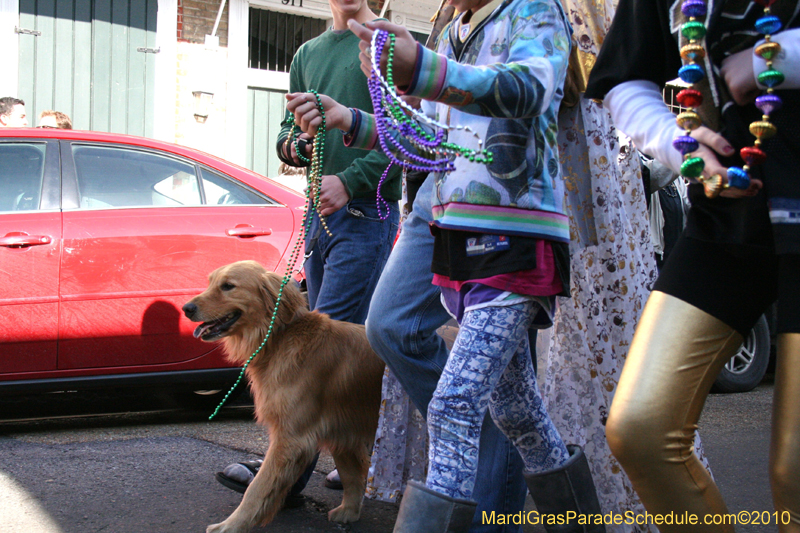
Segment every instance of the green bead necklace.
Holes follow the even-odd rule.
[[[314,140],[314,147],[307,179],[308,185],[305,191],[306,200],[301,228],[287,263],[287,268],[282,280],[270,320],[267,333],[261,343],[244,364],[236,381],[210,416],[208,420],[213,420],[242,380],[250,363],[262,350],[271,336],[286,284],[291,280],[294,269],[300,255],[300,251],[310,230],[311,219],[308,215],[308,209],[310,192],[314,191],[314,199],[312,207],[319,215],[319,199],[324,145],[326,130],[325,115],[320,97],[315,90],[310,90],[315,96],[318,108],[322,115],[322,120]],[[295,125],[294,120],[290,118],[291,126],[289,137],[297,148],[297,139],[295,135]],[[332,236],[323,217],[320,214],[320,220],[326,232]]]

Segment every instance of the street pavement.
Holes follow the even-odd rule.
[[[269,443],[266,434],[252,422],[252,406],[241,405],[223,409],[217,421],[206,422],[205,415],[172,409],[166,411],[38,420],[0,421],[0,533],[80,533],[203,532],[208,524],[222,521],[237,507],[241,496],[217,483],[212,475],[230,462],[258,458]],[[772,510],[767,474],[767,461],[772,384],[767,382],[751,393],[732,395],[711,395],[701,423],[701,435],[715,475],[732,512]],[[323,487],[324,475],[334,467],[329,456],[323,455],[306,493],[306,505],[281,512],[272,524],[253,530],[257,532],[292,533],[332,532],[391,533],[397,510],[394,504],[366,500],[361,521],[345,526],[327,522],[326,512],[340,503],[341,493]],[[777,531],[774,526],[746,526],[737,527],[738,532]],[[0,418],[18,418],[3,400]],[[55,406],[69,406],[69,398],[50,397]],[[126,409],[135,409],[136,398],[120,400]],[[104,406],[109,400],[89,397],[86,401]],[[542,529],[526,525],[525,533],[541,533]],[[17,410],[27,416],[38,407],[21,409],[17,403]]]

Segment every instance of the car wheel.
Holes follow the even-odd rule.
[[[762,380],[769,364],[771,349],[770,332],[766,317],[762,315],[748,335],[737,353],[728,361],[715,382],[711,392],[721,393],[746,392],[755,388]]]

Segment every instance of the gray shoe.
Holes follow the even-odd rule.
[[[324,486],[330,489],[337,490],[343,490],[343,485],[339,474],[337,469],[335,469],[326,476],[324,483]]]
[[[525,475],[526,483],[539,513],[564,515],[570,511],[579,515],[598,515],[602,513],[587,460],[580,446],[568,445],[567,448],[570,453],[570,457],[565,464],[558,468],[538,474]],[[547,533],[605,533],[604,524],[582,524],[576,519],[567,524],[553,525],[544,525]]]
[[[393,533],[467,533],[472,524],[477,505],[474,501],[452,498],[431,490],[423,484],[413,481],[409,481],[404,492]]]
[[[216,472],[216,479],[222,484],[228,488],[240,493],[244,493],[262,465],[262,460],[253,460],[234,463],[229,465],[221,472]]]

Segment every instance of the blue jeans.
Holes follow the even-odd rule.
[[[304,265],[310,308],[328,314],[332,319],[361,324],[365,323],[370,300],[392,249],[399,222],[399,208],[397,202],[390,202],[389,215],[385,220],[380,220],[374,198],[368,199],[353,199],[346,206],[324,218],[333,236],[327,234],[321,224],[317,213],[309,209],[312,220],[306,243],[306,253],[314,251]],[[318,454],[289,493],[296,496],[304,489],[314,470],[318,458]]]
[[[432,284],[431,264],[433,243],[428,224],[432,220],[431,203],[433,192],[433,178],[429,176],[422,185],[415,199],[413,210],[403,225],[401,233],[373,295],[366,324],[368,338],[373,348],[392,371],[423,415],[427,417],[427,409],[448,357],[446,345],[435,331],[450,319],[440,300],[439,288]],[[487,415],[484,419],[481,432],[479,450],[480,455],[473,497],[478,506],[470,533],[517,533],[521,526],[481,524],[482,512],[515,513],[523,510],[527,490],[523,476],[523,463],[518,453]]]
[[[318,214],[314,211],[309,233],[311,237],[306,240],[306,252],[314,251],[305,264],[305,270],[310,308],[328,314],[332,319],[361,324],[365,322],[371,298],[392,249],[399,222],[399,208],[396,202],[391,203],[387,220],[380,220],[374,199],[353,199],[341,209],[324,218],[333,236],[328,235],[321,226]],[[317,234],[316,242],[311,242]]]

